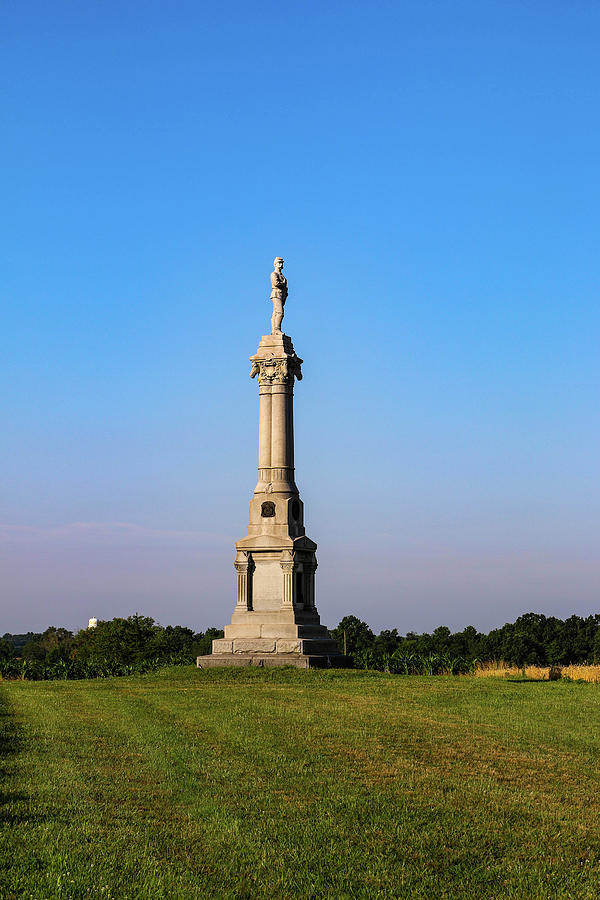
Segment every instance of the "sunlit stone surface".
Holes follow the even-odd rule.
[[[258,481],[250,503],[247,535],[236,543],[237,598],[230,625],[225,626],[225,638],[213,641],[213,654],[197,658],[199,667],[222,665],[277,665],[290,664],[303,667],[341,665],[347,661],[320,621],[315,602],[316,544],[305,534],[303,505],[295,481],[294,468],[293,397],[295,381],[302,378],[302,361],[296,354],[291,339],[280,330],[288,284],[282,274],[283,260],[277,258],[271,279],[273,304],[272,333],[262,337],[256,354],[251,357],[251,378],[257,377],[259,393],[259,426]]]

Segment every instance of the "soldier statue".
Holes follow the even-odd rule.
[[[273,303],[273,314],[271,320],[272,330],[272,334],[281,334],[281,325],[284,315],[284,307],[288,293],[287,280],[282,273],[284,262],[283,258],[277,257],[274,261],[274,269],[270,277],[272,290],[270,296]]]

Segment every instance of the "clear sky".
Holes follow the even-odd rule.
[[[202,2],[5,0],[0,15],[2,217],[0,223],[0,396],[4,429],[0,449],[0,631],[86,626],[88,618],[140,613],[199,629],[229,621],[235,598],[234,541],[245,535],[250,495],[256,483],[258,398],[247,360],[270,325],[269,276],[275,254],[285,258],[290,290],[284,325],[304,363],[304,379],[296,388],[296,471],[309,535],[318,542],[317,604],[326,625],[351,612],[378,629],[491,628],[530,610],[562,616],[600,612],[598,350],[598,250],[600,195],[600,7],[595,0],[396,0],[392,2]]]

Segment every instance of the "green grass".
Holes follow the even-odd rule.
[[[79,682],[0,682],[0,747],[2,758],[0,898],[13,898],[311,898],[599,898],[600,894],[600,691],[598,686],[567,683],[513,683],[494,678],[404,677],[353,671],[240,670],[202,671],[184,667],[146,676]]]

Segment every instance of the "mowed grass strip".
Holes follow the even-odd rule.
[[[593,898],[600,896],[600,690],[594,685],[534,683],[446,677],[412,678],[349,671],[241,670],[202,671],[170,669],[154,675],[89,682],[3,683],[0,687],[3,766],[1,898],[105,897],[120,898],[264,897]]]

